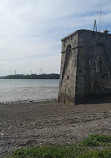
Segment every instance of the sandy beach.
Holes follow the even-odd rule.
[[[111,103],[98,104],[70,105],[65,105],[52,102],[36,103],[30,102],[32,103],[22,103],[4,104],[0,104],[0,158],[4,155],[10,154],[13,150],[20,148],[23,148],[31,146],[37,146],[43,144],[49,143],[66,144],[79,142],[82,138],[87,137],[88,135],[96,133],[97,134],[111,134]]]

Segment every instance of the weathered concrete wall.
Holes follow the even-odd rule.
[[[110,34],[102,33],[86,30],[80,30],[62,39],[62,50],[61,71],[60,79],[59,98],[59,102],[72,102],[76,104],[87,102],[87,98],[96,96],[107,95],[111,94],[111,36]],[[70,50],[69,52],[69,48],[70,46]]]
[[[67,103],[68,102],[75,102],[75,93],[76,77],[77,60],[77,51],[78,47],[77,49],[78,43],[78,34],[74,34],[76,35],[70,35],[72,36],[65,38],[67,39],[62,40],[62,57],[61,64],[60,81],[59,96],[58,98],[59,102]]]
[[[111,35],[102,33],[98,33],[91,31],[80,32],[78,34],[78,46],[79,44],[78,51],[77,72],[76,91],[76,103],[78,103],[87,102],[87,98],[92,96],[95,97],[93,96],[109,95],[111,92],[111,48]]]

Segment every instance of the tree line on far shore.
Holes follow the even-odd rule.
[[[58,74],[52,73],[50,74],[42,74],[36,75],[38,74],[34,74],[28,75],[30,74],[27,75],[19,74],[4,76],[0,77],[0,79],[59,79],[60,75]]]

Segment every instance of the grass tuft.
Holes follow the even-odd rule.
[[[90,135],[88,138],[82,139],[84,140],[80,143],[83,144],[85,146],[91,146],[89,147],[94,146],[99,146],[103,145],[101,146],[111,144],[111,136],[109,135],[104,135],[92,134],[94,135]]]
[[[111,158],[111,136],[109,135],[101,135],[93,134],[95,135],[90,135],[89,137],[84,139],[79,143],[75,145],[76,144],[64,145],[66,146],[60,145],[51,145],[43,146],[32,148],[19,149],[13,152],[11,156],[7,156],[7,158]]]
[[[92,150],[88,151],[88,152],[83,154],[78,157],[79,158],[111,158],[111,150],[107,149],[108,150],[95,150],[97,151]]]

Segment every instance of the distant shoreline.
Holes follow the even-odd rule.
[[[27,75],[19,74],[4,76],[0,77],[0,79],[59,79],[60,77],[60,75],[58,74],[52,73],[50,74],[38,74],[40,75],[35,74]]]

